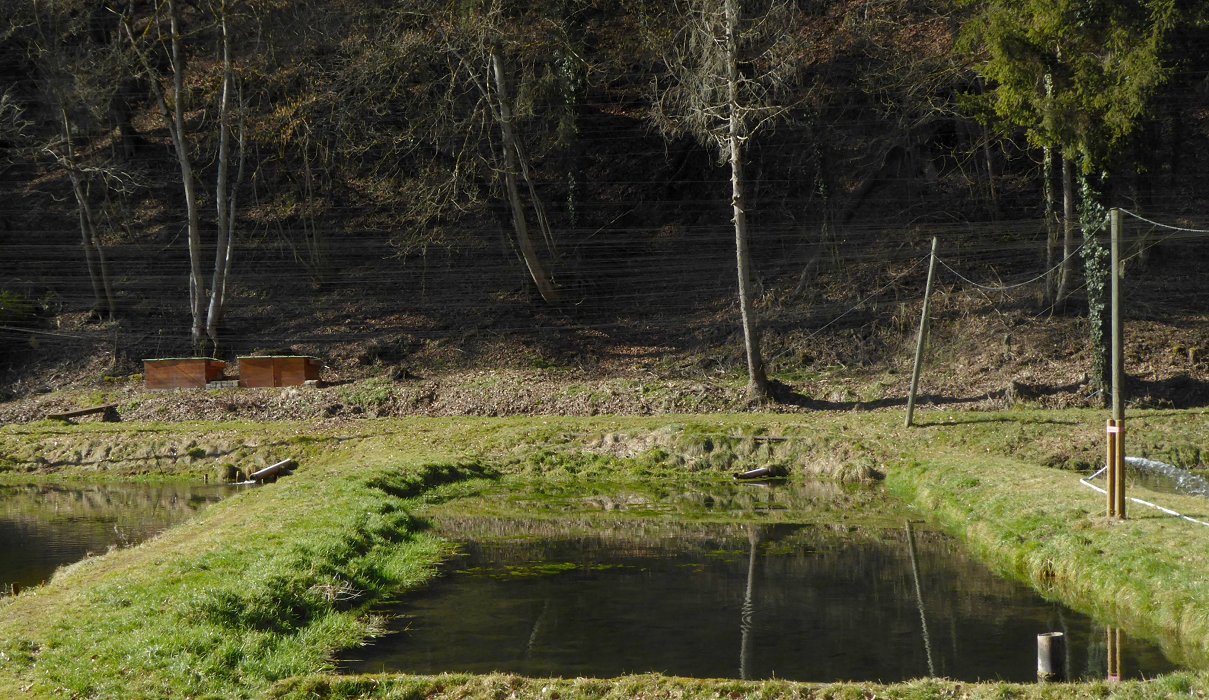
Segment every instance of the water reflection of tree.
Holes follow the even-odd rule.
[[[740,679],[747,680],[751,678],[751,639],[754,634],[754,623],[755,613],[754,596],[756,559],[760,540],[760,528],[756,526],[748,526],[749,551],[748,564],[744,600],[741,607],[740,628],[741,633],[740,656]]]
[[[571,673],[581,674],[590,657],[628,665],[610,672],[637,672],[643,663],[661,664],[660,650],[671,647],[670,663],[699,664],[696,673],[716,674],[738,660],[738,676],[750,679],[809,671],[811,678],[848,678],[876,667],[895,677],[1032,672],[1018,663],[1023,644],[1003,640],[1031,638],[1036,631],[1061,628],[1055,607],[1042,602],[1020,584],[998,578],[964,551],[960,543],[925,527],[889,530],[846,526],[798,526],[779,524],[709,524],[599,517],[576,520],[441,519],[438,532],[465,542],[466,557],[454,567],[466,570],[447,581],[454,601],[435,620],[474,620],[473,614],[484,615],[488,627],[500,618],[500,628],[488,635],[510,660],[524,658],[518,670],[550,672],[554,658],[571,659]],[[1071,615],[1069,624],[1078,640],[1075,658],[1081,658],[1090,621]],[[437,639],[438,647],[461,635],[484,635],[481,624],[470,622]],[[610,632],[595,646],[585,620]],[[707,650],[684,638],[710,639]]]
[[[141,516],[175,512],[186,515],[209,503],[218,501],[229,491],[223,487],[200,487],[178,484],[147,485],[143,484],[85,485],[39,484],[0,487],[0,518],[11,520],[36,520],[41,522],[89,520],[103,522],[138,520]]]
[[[936,531],[854,527],[849,525],[811,526],[689,523],[659,520],[581,518],[573,521],[476,518],[441,518],[438,531],[462,542],[473,560],[503,567],[510,562],[652,560],[673,554],[703,561],[700,575],[712,578],[720,593],[727,588],[722,565],[747,569],[740,625],[740,672],[752,674],[759,664],[758,623],[761,609],[813,609],[817,626],[839,630],[850,625],[851,612],[828,598],[827,591],[867,588],[872,595],[912,602],[925,610],[923,618],[913,609],[914,624],[904,618],[901,623],[913,629],[916,640],[922,640],[922,625],[928,625],[929,643],[918,647],[918,673],[945,673],[951,647],[955,658],[961,644],[955,620],[978,620],[978,627],[961,626],[966,634],[979,635],[978,630],[1019,624],[1021,584],[998,578],[966,553],[960,543]],[[825,577],[812,586],[761,586],[757,578],[775,581],[814,580]],[[1038,626],[1048,624],[1044,618],[1036,619]]]

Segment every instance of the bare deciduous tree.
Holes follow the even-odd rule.
[[[26,149],[29,138],[28,131],[33,124],[25,118],[24,110],[13,97],[9,89],[0,92],[0,176],[17,162],[19,153]],[[0,230],[6,230],[8,226],[8,213],[0,216]]]
[[[485,243],[473,233],[485,224],[503,233],[504,247],[515,252],[521,268],[546,303],[556,303],[561,295],[552,273],[557,263],[557,240],[545,204],[547,183],[539,183],[536,170],[554,147],[550,119],[534,107],[534,82],[557,57],[566,35],[541,24],[545,9],[541,4],[491,0],[451,3],[427,0],[407,6],[343,19],[357,24],[364,41],[356,46],[358,58],[329,73],[322,98],[288,111],[286,129],[290,137],[335,169],[370,173],[406,225],[397,227],[392,243],[401,257],[422,256],[456,242],[478,248]]]
[[[1063,259],[1054,304],[1059,308],[1064,306],[1074,285],[1075,263],[1075,233],[1078,222],[1076,211],[1072,170],[1073,165],[1064,147],[1061,156],[1061,175],[1063,208],[1062,213],[1063,244],[1062,249]]]
[[[217,170],[215,191],[217,240],[215,261],[208,289],[203,275],[201,217],[193,155],[186,123],[186,57],[181,16],[176,0],[165,0],[163,7],[167,13],[168,35],[163,37],[161,6],[157,4],[156,14],[142,32],[136,34],[131,17],[124,17],[127,35],[139,56],[173,144],[180,172],[186,207],[188,248],[190,264],[189,286],[191,321],[191,339],[195,352],[202,353],[206,338],[215,349],[219,345],[218,328],[224,308],[227,280],[231,265],[236,192],[242,172],[244,138],[241,131],[238,139],[240,164],[235,182],[229,182],[230,154],[231,93],[234,89],[231,59],[231,35],[228,24],[229,9],[226,0],[218,0],[212,9],[219,26],[223,69],[222,88],[217,117],[219,140],[216,156]],[[169,56],[171,92],[166,94],[142,39],[151,39],[154,45],[166,48]]]
[[[526,265],[543,299],[548,303],[557,303],[558,294],[545,270],[529,231],[526,210],[521,199],[517,185],[517,174],[522,175],[529,189],[530,201],[540,229],[548,245],[553,249],[553,236],[540,198],[537,194],[520,141],[515,134],[512,119],[511,97],[500,52],[495,48],[488,53],[495,87],[494,101],[495,107],[494,112],[502,135],[501,146],[505,168],[503,174],[518,245]],[[484,98],[491,99],[490,95],[485,94]]]
[[[82,247],[95,301],[92,313],[113,320],[117,312],[115,295],[101,231],[105,203],[113,194],[127,194],[138,186],[138,179],[126,165],[104,157],[105,150],[93,148],[82,154],[76,147],[77,137],[85,141],[111,130],[110,115],[121,81],[113,79],[131,68],[128,54],[117,44],[103,21],[108,15],[106,6],[75,0],[27,6],[29,58],[38,71],[40,85],[48,111],[55,115],[58,134],[45,139],[39,150],[51,156],[68,177],[76,204]]]
[[[24,111],[13,97],[10,90],[6,90],[0,94],[0,146],[3,157],[0,161],[0,165],[6,166],[11,165],[12,159],[11,153],[16,150],[17,145],[27,137],[27,131],[31,124],[24,116]]]
[[[754,400],[768,399],[769,387],[760,347],[760,335],[755,312],[744,175],[744,144],[763,127],[785,114],[788,107],[777,102],[778,92],[790,82],[797,62],[788,55],[792,43],[792,12],[781,2],[765,3],[756,16],[741,16],[738,0],[687,0],[674,6],[685,22],[667,59],[668,79],[656,82],[654,120],[659,129],[672,136],[690,135],[701,143],[714,146],[730,168],[732,220],[734,230],[739,302],[748,372],[748,395]]]
[[[498,146],[492,148],[501,164],[496,168],[501,174],[519,254],[543,300],[551,304],[558,303],[559,295],[529,228],[529,217],[532,216],[551,257],[555,257],[555,239],[542,199],[537,190],[522,136],[514,115],[516,97],[510,89],[503,40],[509,34],[503,26],[503,10],[499,0],[489,0],[477,11],[453,12],[442,32],[445,51],[455,58],[449,77],[451,87],[460,84],[472,88],[478,99],[469,101],[471,119],[485,126],[493,125],[499,132]],[[523,180],[528,198],[528,207],[520,193],[519,180]],[[480,142],[491,143],[493,139],[481,132]]]
[[[229,175],[231,156],[231,92],[235,90],[231,54],[231,33],[228,26],[228,9],[226,0],[219,0],[217,9],[221,31],[222,59],[222,86],[218,117],[219,138],[215,195],[217,236],[215,260],[210,288],[206,324],[206,334],[215,348],[219,344],[219,324],[224,310],[227,281],[231,269],[238,184],[243,177],[244,155],[244,130],[241,122],[237,139],[239,144],[237,173],[234,182],[230,182]]]
[[[91,203],[91,180],[76,156],[71,124],[65,107],[60,106],[63,147],[62,153],[57,153],[51,148],[46,149],[54,155],[68,175],[77,204],[83,250],[96,304],[96,313],[103,304],[107,311],[109,320],[115,320],[116,306],[106,254],[97,234],[95,217]]]

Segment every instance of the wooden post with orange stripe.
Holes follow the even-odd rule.
[[[1123,441],[1124,427],[1123,421],[1108,419],[1106,429],[1106,467],[1107,483],[1106,492],[1108,517],[1125,518],[1124,473],[1124,445]]]

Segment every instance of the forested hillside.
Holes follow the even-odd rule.
[[[1207,251],[1209,220],[1209,11],[1192,0],[680,0],[416,0],[0,0],[0,364],[10,396],[69,382],[137,372],[143,357],[212,354],[225,358],[272,349],[319,355],[343,378],[386,372],[396,377],[488,367],[692,377],[753,374],[751,341],[769,373],[789,385],[824,369],[901,372],[914,341],[931,237],[941,245],[933,344],[955,390],[1067,392],[1094,403],[1098,375],[1093,328],[1103,295],[1107,209],[1126,208],[1131,366],[1143,396],[1177,404],[1204,399],[1209,339]]]

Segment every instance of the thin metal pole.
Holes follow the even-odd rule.
[[[926,345],[929,326],[930,300],[933,283],[938,247],[938,237],[932,237],[931,252],[923,305],[917,339],[917,346],[914,358],[914,362],[907,407],[907,413],[905,423],[906,427],[911,427],[913,423],[913,416],[920,375],[924,350]]]
[[[1120,241],[1122,232],[1121,211],[1114,207],[1110,212],[1111,250],[1111,304],[1112,348],[1111,352],[1112,372],[1112,416],[1118,430],[1109,437],[1115,440],[1115,462],[1111,467],[1116,473],[1115,509],[1117,517],[1123,520],[1126,516],[1124,460],[1125,454],[1124,440],[1125,422],[1124,410],[1123,343],[1123,325],[1121,315],[1121,272]]]

